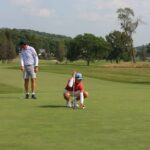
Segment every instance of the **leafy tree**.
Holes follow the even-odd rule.
[[[3,34],[1,34],[0,39],[0,59],[4,64],[7,59],[7,39],[5,35]]]
[[[57,48],[57,46],[58,42],[55,40],[50,40],[48,41],[49,45],[49,51],[50,55],[54,55]]]
[[[96,59],[100,60],[106,58],[107,58],[108,54],[109,55],[111,47],[110,46],[110,45],[104,38],[101,37],[97,38],[97,44],[98,42],[97,46],[98,44],[97,49],[95,48],[96,52],[95,56],[96,54]]]
[[[135,52],[133,47],[133,43],[132,34],[136,32],[135,31],[141,21],[141,19],[136,19],[134,18],[135,14],[134,16],[134,11],[132,9],[128,8],[121,8],[117,10],[118,16],[118,18],[120,22],[121,28],[129,38],[130,39],[130,43],[128,48],[129,48],[131,56],[133,63],[137,62],[135,60]]]
[[[67,59],[71,61],[74,61],[80,59],[81,57],[80,52],[81,54],[80,48],[80,44],[77,42],[80,42],[80,39],[79,38],[75,38],[71,40],[67,43]]]
[[[11,38],[11,34],[7,31],[6,31],[2,33],[1,32],[0,47],[0,59],[1,59],[3,63],[7,61],[7,62],[12,60],[12,59],[16,58],[16,54],[15,47],[13,43]]]
[[[16,59],[16,54],[15,47],[12,41],[11,40],[7,42],[7,60],[10,61],[14,59],[15,57]]]
[[[129,55],[128,46],[130,43],[130,38],[123,32],[117,31],[115,31],[106,36],[106,39],[107,41],[110,45],[111,46],[111,50],[107,58],[107,59],[112,61],[115,60],[117,64],[118,63],[120,63],[118,62],[122,59],[124,60],[128,60],[129,59]]]
[[[57,51],[56,49],[55,55],[57,60],[61,62],[65,59],[66,53],[66,49],[64,41],[59,41],[58,44]]]
[[[79,35],[77,36],[71,41],[70,42],[68,54],[68,59],[73,61],[74,60],[82,59],[86,61],[88,66],[90,65],[90,62],[92,62],[96,59],[99,59],[104,57],[104,52],[108,46],[107,42],[102,38],[97,37],[92,34],[86,33],[83,35]]]
[[[38,53],[39,53],[39,49],[45,49],[46,53],[53,56],[58,48],[59,42],[71,39],[70,37],[65,36],[61,35],[51,34],[48,33],[35,31],[33,30],[17,29],[1,28],[0,31],[0,41],[3,34],[6,37],[1,40],[7,39],[6,43],[7,47],[12,40],[11,46],[13,42],[13,44],[18,55],[19,49],[19,48],[18,44],[20,40],[20,39],[25,38],[31,46],[33,46],[37,52]],[[3,45],[6,49],[5,42],[0,42],[2,43],[4,43],[0,45],[2,46]],[[47,59],[47,57],[44,58]],[[4,48],[3,49],[4,52]],[[0,51],[2,51],[1,49]],[[4,58],[4,55],[3,56]]]

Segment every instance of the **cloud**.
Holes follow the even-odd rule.
[[[107,22],[107,20],[114,19],[117,17],[116,11],[118,10],[116,9],[128,7],[132,9],[135,13],[135,16],[147,16],[148,12],[145,11],[149,10],[150,1],[148,0],[144,0],[136,2],[138,1],[136,0],[76,0],[78,1],[76,4],[76,10],[79,18],[84,20],[87,21],[95,22],[98,21],[98,22],[104,20]],[[142,12],[138,10],[141,10],[143,7]]]
[[[56,11],[53,9],[50,10],[45,8],[39,8],[41,9],[36,9],[34,13],[33,14],[34,16],[45,17],[54,16]]]
[[[149,0],[144,0],[141,2],[139,2],[137,3],[137,0],[92,0],[94,1],[88,0],[77,0],[77,4],[82,7],[84,8],[85,7],[94,7],[100,9],[114,9],[115,6],[115,8],[122,7],[126,7],[133,6],[134,4],[143,3],[143,1],[147,2]]]
[[[112,1],[110,2],[111,1],[107,1],[101,0],[102,1],[96,0],[91,2],[90,0],[79,0],[81,4],[76,7],[77,8],[78,16],[79,18],[89,22],[99,22],[104,21],[108,22],[108,20],[110,20],[114,17],[115,13],[113,15],[114,8],[112,7]]]
[[[50,9],[41,7],[39,3],[37,2],[39,1],[33,0],[11,0],[12,3],[17,6],[20,7],[21,11],[29,15],[35,16],[38,17],[50,17],[54,16],[56,12],[55,9]]]
[[[20,7],[25,6],[23,7],[29,6],[34,4],[35,0],[11,0],[13,4],[14,4],[18,6],[22,6]]]
[[[98,12],[93,12],[95,11],[91,12],[93,11],[90,12],[86,11],[88,12],[83,12],[79,14],[79,18],[82,20],[90,22],[91,22],[95,23],[93,22],[97,23],[106,22],[104,23],[111,21],[114,16],[113,15],[108,13],[106,14],[102,14]]]

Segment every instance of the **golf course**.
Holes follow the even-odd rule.
[[[150,129],[150,66],[149,62],[141,65],[137,63],[136,65],[114,66],[107,62],[100,62],[92,63],[89,67],[83,62],[57,64],[52,61],[40,60],[39,69],[37,76],[36,86],[37,100],[28,99],[24,99],[24,94],[22,74],[19,68],[19,60],[14,60],[13,62],[6,64],[0,64],[0,149],[3,150],[150,150]],[[63,97],[64,88],[73,71],[81,72],[83,75],[85,88],[89,93],[89,97],[85,101],[86,109],[74,109],[65,107],[65,101]]]

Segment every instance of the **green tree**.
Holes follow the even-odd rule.
[[[2,33],[1,32],[0,45],[0,61],[1,59],[3,63],[10,61],[15,58],[16,58],[16,52],[15,47],[11,39],[11,34],[7,31]]]
[[[81,47],[79,41],[80,43],[80,39],[79,36],[71,40],[67,43],[67,59],[71,61],[74,61],[80,59],[81,57],[80,52],[81,54],[80,47]]]
[[[56,59],[61,62],[65,59],[66,53],[66,49],[64,41],[59,41],[58,44],[57,51],[56,49],[55,55]]]
[[[79,35],[77,36],[71,41],[70,42],[68,53],[68,59],[73,61],[74,60],[82,59],[86,61],[88,66],[90,65],[90,62],[92,62],[96,59],[100,59],[103,58],[105,53],[104,52],[108,46],[107,42],[102,38],[96,37],[95,35],[87,33],[83,34],[85,35]]]
[[[134,51],[135,49],[133,47],[133,41],[132,36],[141,21],[141,19],[135,19],[134,16],[135,18],[134,11],[130,8],[121,8],[117,10],[118,16],[118,18],[120,22],[121,28],[129,38],[130,40],[130,45],[128,46],[131,56],[133,64],[134,63],[136,62],[135,57],[135,51]]]
[[[7,45],[7,59],[9,62],[15,58],[16,58],[16,54],[17,56],[16,52],[15,47],[12,41],[13,40],[8,40]]]
[[[1,34],[0,39],[0,61],[1,59],[2,63],[5,63],[7,59],[7,39],[5,35],[3,34]]]
[[[107,59],[112,61],[115,60],[117,64],[118,63],[120,63],[118,62],[122,59],[125,60],[129,60],[129,56],[130,54],[128,50],[128,47],[130,43],[130,38],[123,32],[117,31],[115,31],[113,32],[108,35],[106,35],[106,39],[109,44],[110,44],[111,48],[111,50],[107,58]]]
[[[39,49],[45,49],[46,53],[46,55],[45,59],[47,59],[47,53],[49,58],[49,56],[51,56],[53,57],[56,52],[56,51],[58,48],[59,41],[63,41],[71,39],[70,37],[63,36],[61,35],[51,34],[43,32],[40,32],[32,30],[18,29],[0,28],[0,39],[1,41],[4,40],[4,42],[1,42],[1,47],[5,47],[6,48],[9,44],[10,43],[13,44],[15,47],[15,49],[18,55],[19,51],[19,45],[20,39],[24,38],[25,39],[28,41],[29,45],[33,46],[37,52],[38,53],[39,53]],[[5,35],[5,37],[1,39],[2,35]],[[0,51],[4,51],[4,48],[0,50]],[[9,40],[5,42],[5,39]],[[5,43],[9,43],[8,44],[5,45]],[[4,53],[2,53],[3,55],[4,58]],[[13,42],[11,43],[11,40]]]

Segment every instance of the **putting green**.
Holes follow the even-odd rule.
[[[37,88],[37,92],[38,100],[26,100],[19,98],[23,95],[22,90],[23,84],[20,71],[8,69],[0,66],[0,128],[0,148],[3,150],[39,150],[43,149],[52,150],[61,150],[59,149],[72,150],[144,150],[149,149],[150,145],[149,141],[150,133],[149,129],[150,123],[149,119],[150,115],[150,98],[149,85],[143,84],[120,83],[118,82],[107,81],[91,78],[84,76],[84,81],[86,89],[89,93],[89,98],[85,101],[86,109],[82,110],[78,109],[76,110],[70,109],[65,107],[65,102],[62,95],[63,89],[70,74],[51,73],[51,70],[47,71],[41,71],[38,73]]]

